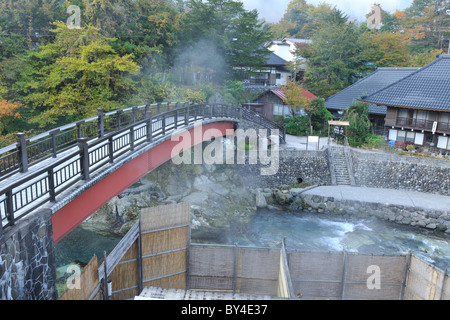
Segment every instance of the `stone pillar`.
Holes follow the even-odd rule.
[[[46,209],[30,215],[19,220],[15,226],[9,228],[2,233],[0,240],[0,300],[52,300],[57,299],[56,274],[54,245],[52,235],[52,216],[50,210]]]

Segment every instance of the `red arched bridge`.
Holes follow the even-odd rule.
[[[52,212],[53,238],[56,243],[109,200],[123,191],[163,163],[172,158],[172,151],[177,142],[170,138],[179,129],[194,131],[196,122],[201,121],[202,134],[191,134],[190,146],[227,134],[243,119],[256,123],[268,129],[278,129],[280,133],[280,143],[285,142],[285,130],[263,116],[240,107],[217,104],[195,104],[163,103],[123,109],[104,114],[100,108],[97,116],[61,127],[28,139],[22,134],[17,135],[17,144],[0,149],[0,208],[1,222],[0,235],[4,230],[13,226],[20,219],[44,207],[50,208]]]

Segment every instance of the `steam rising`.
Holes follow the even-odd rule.
[[[179,85],[203,85],[211,82],[216,83],[220,82],[226,75],[226,64],[221,53],[213,42],[208,40],[202,40],[193,45],[180,50],[181,53],[175,58],[173,73]]]

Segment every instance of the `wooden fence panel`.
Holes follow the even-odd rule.
[[[140,221],[136,223],[113,251],[107,257],[107,268],[112,284],[112,299],[131,299],[140,294],[141,287],[156,287],[186,289],[187,255],[190,241],[189,236],[189,213],[190,207],[187,203],[146,208],[141,211]],[[99,270],[100,279],[104,277],[103,264]]]
[[[236,292],[243,293],[267,295],[277,296],[277,291],[280,261],[280,253],[279,249],[274,250],[268,249],[254,249],[244,248],[239,250],[237,268]]]
[[[343,253],[321,252],[291,252],[289,255],[289,265],[294,292],[304,298],[313,299],[339,299],[341,287],[343,268]]]
[[[405,256],[379,256],[355,254],[349,254],[346,266],[345,277],[345,289],[343,293],[343,299],[382,299],[395,300],[399,299],[401,290],[406,261]],[[375,277],[380,278],[375,281]]]
[[[145,287],[158,287],[165,288],[186,289],[188,252],[190,243],[190,207],[189,203],[180,203],[180,204],[160,206],[142,209],[140,218],[142,239],[142,271],[143,283]]]
[[[233,286],[234,263],[235,255],[235,249],[232,247],[214,248],[203,246],[198,246],[194,245],[190,247],[189,262],[189,289],[198,290],[220,290],[233,291]]]
[[[98,268],[98,264],[97,257],[94,255],[90,262],[85,266],[81,272],[79,281],[80,287],[79,289],[66,289],[62,294],[58,300],[95,300],[100,299],[99,289]]]
[[[411,262],[407,277],[404,300],[432,300],[449,299],[449,286],[450,282],[444,272],[413,255],[411,258]]]

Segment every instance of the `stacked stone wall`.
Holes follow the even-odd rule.
[[[415,156],[390,154],[389,153],[367,152],[352,149],[351,153],[352,157],[355,181],[357,186],[394,189],[407,190],[420,192],[440,194],[450,196],[450,161],[441,159],[424,158]]]
[[[10,228],[0,236],[0,300],[51,300],[57,298],[54,246],[52,237],[51,210],[46,210],[31,215],[22,219],[14,226]]]

